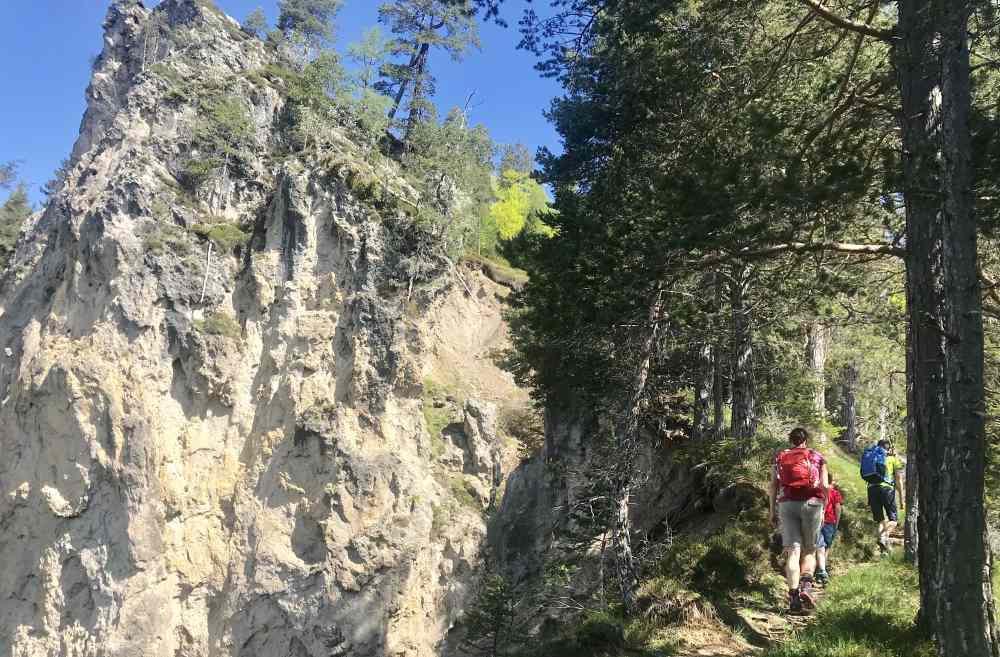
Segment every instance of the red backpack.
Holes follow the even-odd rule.
[[[817,496],[821,487],[819,461],[814,457],[815,451],[808,448],[794,448],[781,451],[777,457],[777,471],[784,498],[790,500],[802,501]]]

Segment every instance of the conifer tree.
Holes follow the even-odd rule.
[[[29,217],[32,211],[24,184],[19,184],[0,208],[0,272],[6,269],[13,254],[14,247],[24,221]]]
[[[434,94],[435,80],[429,65],[429,58],[433,50],[441,50],[459,61],[468,49],[479,47],[478,30],[472,8],[468,1],[442,0],[395,0],[379,6],[379,21],[386,25],[394,36],[391,42],[391,52],[398,59],[383,68],[384,79],[380,86],[382,91],[394,99],[389,114],[390,120],[394,120],[402,107],[406,104],[408,112],[403,138],[404,143],[409,142],[416,123],[427,118],[430,108],[429,100]]]
[[[11,187],[16,179],[18,166],[16,162],[13,161],[0,164],[0,188],[6,189]]]
[[[266,17],[261,7],[257,7],[254,11],[245,18],[242,24],[242,29],[246,32],[256,37],[259,37],[267,33],[268,25]]]
[[[332,27],[331,22],[341,7],[343,0],[280,0],[277,28],[287,35],[297,33],[302,35],[311,42],[322,43],[332,37]]]

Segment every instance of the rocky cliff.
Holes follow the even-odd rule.
[[[283,148],[280,128],[287,110],[283,82],[272,73],[273,53],[204,0],[165,0],[151,11],[136,0],[117,0],[107,14],[104,49],[95,64],[85,117],[60,191],[23,234],[0,296],[0,554],[0,656],[432,656],[464,605],[485,532],[483,511],[496,491],[508,447],[496,436],[496,402],[523,398],[487,356],[505,338],[496,285],[472,271],[455,271],[443,257],[414,263],[422,236],[392,204],[374,202],[359,190],[346,163],[365,163],[348,136],[330,136],[341,147],[332,159],[306,158]],[[472,402],[445,398],[440,405],[456,407],[447,432],[432,436],[426,424],[430,380],[446,380]],[[213,147],[204,116],[214,114],[240,141],[238,150]],[[406,185],[385,162],[378,175],[405,197]]]

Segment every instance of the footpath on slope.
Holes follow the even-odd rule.
[[[753,646],[738,652],[695,652],[700,657],[760,656],[767,657],[920,657],[933,654],[931,643],[919,635],[914,623],[919,603],[917,576],[914,568],[902,561],[903,532],[900,525],[891,535],[892,552],[890,556],[840,562],[837,555],[845,552],[845,545],[834,544],[831,563],[832,581],[820,593],[816,610],[808,615],[796,616],[775,605],[748,606],[737,611]],[[865,517],[865,487],[857,475],[855,459],[835,446],[825,450],[831,469],[847,499],[846,513],[859,519],[864,518],[859,528],[872,532],[871,521]]]

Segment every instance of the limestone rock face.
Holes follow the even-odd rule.
[[[466,441],[465,449],[467,454],[466,468],[471,474],[492,476],[494,464],[499,462],[499,441],[497,435],[497,406],[493,403],[470,398],[466,400],[464,408],[464,430]]]
[[[266,78],[270,52],[205,0],[164,0],[152,11],[136,0],[118,0],[108,12],[104,50],[95,65],[87,109],[65,182],[41,216],[29,223],[0,287],[0,570],[0,657],[391,656],[430,657],[460,613],[478,561],[485,528],[480,510],[452,502],[447,466],[437,462],[421,409],[422,379],[433,361],[439,323],[454,323],[455,308],[501,325],[493,283],[468,271],[463,285],[452,284],[447,261],[433,262],[415,283],[402,273],[416,238],[403,216],[379,212],[319,161],[277,156],[284,103],[279,83]],[[216,165],[193,184],[186,176],[206,153],[192,140],[206,109],[192,90],[219,89],[250,118],[245,158]],[[470,460],[474,471],[494,477],[495,407],[469,404]],[[465,353],[480,373],[492,366],[477,353]],[[355,156],[346,137],[343,157]]]

